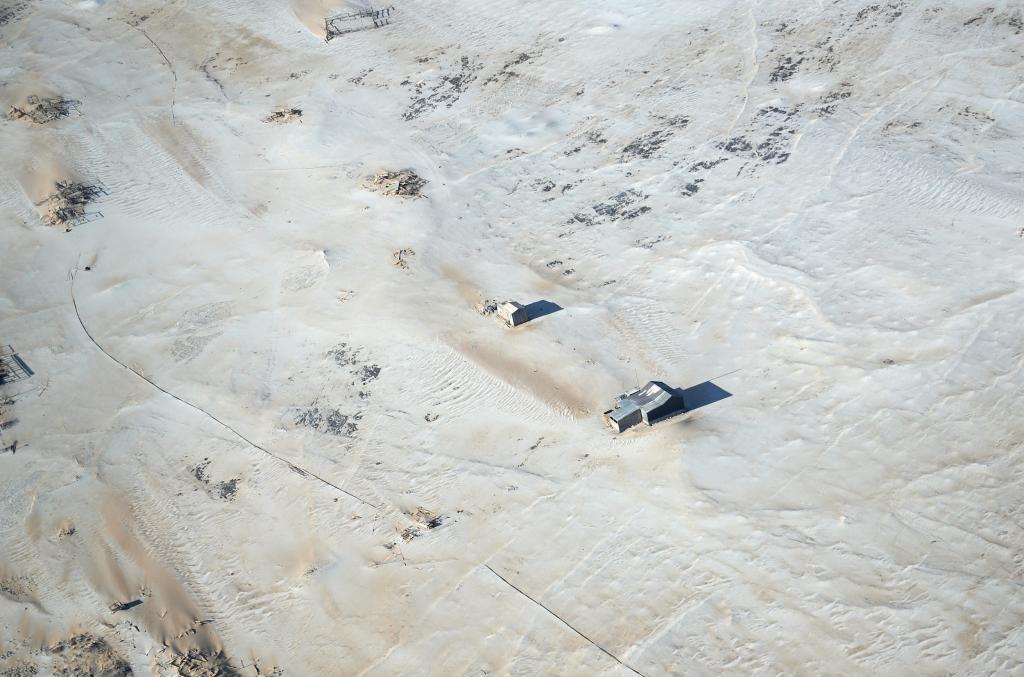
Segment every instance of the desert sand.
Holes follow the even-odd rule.
[[[0,675],[873,675],[1020,674],[1024,669],[1024,153],[1024,10],[1018,2],[693,2],[678,0],[509,2],[397,0],[387,26],[351,18],[352,30],[325,41],[325,16],[369,7],[346,2],[141,2],[15,0],[0,11],[0,341],[26,365],[0,388]],[[601,419],[617,394],[656,378],[704,398],[682,417],[616,434]],[[489,299],[555,303],[560,309],[512,330],[479,310]]]

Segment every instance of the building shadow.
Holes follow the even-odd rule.
[[[140,599],[136,599],[128,602],[120,603],[116,603],[110,606],[112,611],[125,611],[140,605],[144,602]]]
[[[557,304],[546,300],[540,300],[526,305],[525,307],[528,313],[528,319],[533,320],[563,310],[563,308]]]
[[[688,412],[722,400],[732,396],[731,393],[711,382],[709,381],[684,389],[677,389],[677,392],[682,395],[684,406],[683,412]]]

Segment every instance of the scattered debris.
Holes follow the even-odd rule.
[[[896,132],[903,133],[911,129],[917,129],[923,127],[923,123],[919,121],[909,122],[905,120],[897,118],[887,123],[882,129],[882,133],[888,133],[895,130]]]
[[[443,515],[439,515],[421,506],[411,513],[406,513],[416,524],[409,526],[400,533],[404,541],[408,542],[422,534],[424,530],[432,530],[437,528],[443,524],[447,517]]]
[[[207,472],[207,469],[211,462],[209,458],[204,458],[203,462],[189,468],[195,478],[205,485],[211,488],[216,496],[222,499],[231,500],[237,495],[238,485],[242,478],[234,478],[216,483],[212,482]]]
[[[393,252],[393,257],[394,259],[393,264],[398,267],[404,269],[408,269],[411,257],[415,256],[415,251],[407,248]]]
[[[286,124],[295,121],[301,122],[303,113],[302,109],[294,108],[282,109],[271,112],[263,121],[276,124]]]
[[[606,202],[597,204],[592,207],[595,213],[612,221],[633,219],[640,215],[651,211],[650,207],[643,205],[632,207],[635,203],[646,200],[648,196],[634,189],[629,189],[608,198]]]
[[[697,178],[685,184],[680,191],[680,195],[684,197],[691,197],[697,193],[700,188],[699,184],[705,181],[701,178]]]
[[[14,663],[7,663],[2,673],[2,677],[34,677],[39,674],[39,669],[35,664],[22,661]],[[6,658],[7,654],[0,654],[0,659]]]
[[[381,9],[376,9],[369,8],[355,12],[334,15],[325,19],[325,41],[327,42],[342,35],[369,29],[380,28],[389,24],[394,7],[389,6]]]
[[[770,106],[760,109],[754,116],[761,128],[769,128],[768,134],[760,140],[752,140],[745,136],[737,136],[718,143],[718,148],[734,154],[754,160],[756,166],[770,162],[774,164],[781,164],[787,161],[790,156],[790,149],[797,130],[794,120],[799,115],[799,107],[788,109]]]
[[[342,342],[327,352],[326,356],[333,359],[336,364],[341,367],[355,365],[358,363],[358,355],[359,349],[351,347],[349,344]]]
[[[32,580],[26,576],[20,575],[6,578],[0,580],[0,593],[9,597],[20,600],[26,599],[31,597],[33,590]]]
[[[9,120],[26,120],[39,125],[46,124],[69,116],[72,112],[80,114],[80,101],[64,97],[46,97],[42,98],[32,95],[27,98],[27,105],[23,107],[11,106],[7,114]]]
[[[381,372],[381,366],[374,364],[370,365],[364,365],[359,369],[358,376],[364,385],[378,378]]]
[[[231,500],[236,496],[238,485],[240,478],[233,478],[233,479],[221,482],[218,486],[218,494],[220,498],[227,500]]]
[[[214,63],[220,52],[205,59],[198,67],[198,68],[204,75],[207,80],[217,86],[218,89],[224,98],[227,99],[226,91],[223,84],[210,70],[218,69],[218,65]]]
[[[482,83],[485,86],[500,79],[503,83],[513,77],[519,77],[519,73],[511,70],[514,66],[520,65],[533,58],[533,55],[523,52],[504,64],[500,71],[489,77]]]
[[[222,651],[203,650],[192,648],[186,652],[177,654],[169,661],[170,666],[176,668],[179,677],[242,677],[240,673],[232,666]]]
[[[644,249],[652,249],[656,245],[671,239],[671,236],[662,234],[657,236],[652,236],[638,239],[634,242],[635,246]]]
[[[480,314],[486,316],[492,315],[498,311],[499,302],[493,299],[487,299],[478,304],[477,309]]]
[[[362,349],[344,342],[337,345],[326,353],[326,357],[332,360],[336,366],[345,369],[352,378],[350,385],[355,386],[365,386],[378,378],[382,372],[382,366],[369,362],[362,354]],[[371,394],[368,390],[360,389],[357,394],[361,400],[368,400]]]
[[[666,123],[671,127],[683,129],[691,122],[690,116],[682,115],[676,115],[667,118],[663,118]]]
[[[666,129],[662,130],[655,130],[644,135],[636,139],[621,150],[622,161],[626,161],[637,158],[644,159],[649,159],[669,141],[673,134],[672,129]]]
[[[585,143],[579,143],[571,148],[566,150],[563,154],[566,156],[570,156],[579,152],[585,147],[586,143],[597,145],[602,145],[607,143],[607,139],[601,130],[591,130],[584,135]],[[564,193],[567,188],[563,188],[562,192]],[[568,185],[571,187],[572,183]]]
[[[727,161],[727,158],[720,158],[713,160],[707,160],[695,163],[689,167],[689,171],[705,170],[709,170],[722,163]]]
[[[780,58],[775,68],[771,73],[769,79],[770,82],[783,82],[793,77],[805,59],[799,52],[796,56],[785,55]]]
[[[413,99],[403,116],[403,120],[410,121],[434,109],[443,104],[450,109],[476,78],[482,65],[472,63],[468,57],[461,56],[458,70],[453,69],[441,77],[428,94],[423,94],[426,86],[424,82],[419,82],[414,85]]]
[[[3,6],[0,6],[0,27],[18,20],[23,15],[31,3],[27,0],[18,1],[7,3]]]
[[[879,17],[887,23],[892,23],[903,14],[901,3],[890,2],[885,4],[872,4],[859,10],[853,21],[854,24],[862,22],[869,18]]]
[[[340,410],[333,408],[322,408],[315,403],[297,413],[294,421],[295,425],[301,425],[322,433],[353,438],[358,430],[358,422],[362,417],[361,413],[350,415],[343,414]]]
[[[364,70],[358,75],[347,80],[352,84],[361,85],[367,76],[374,71],[374,68],[369,68]]]
[[[422,188],[427,184],[427,180],[423,179],[412,168],[393,171],[382,171],[370,178],[369,187],[376,192],[389,196],[396,196],[406,198],[416,198],[422,196]]]
[[[835,113],[839,106],[839,102],[852,96],[851,84],[843,82],[839,88],[828,93],[821,98],[818,113],[824,117],[827,117]]]
[[[100,212],[86,213],[86,207],[100,197],[109,194],[102,184],[87,184],[64,180],[55,182],[55,192],[45,199],[41,204],[45,209],[42,219],[48,225],[64,226],[68,232],[75,226],[92,221],[103,216]]]

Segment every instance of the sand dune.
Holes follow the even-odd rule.
[[[1022,185],[1024,12],[1012,3],[605,2],[396,2],[387,26],[357,16],[327,42],[324,17],[385,7],[317,0],[282,3],[62,3],[40,0],[0,8],[0,111],[62,97],[76,104],[0,120],[0,361],[0,675],[424,675],[1015,674],[1024,670],[1024,532],[1022,528]],[[649,380],[665,381],[695,397],[685,415],[616,435],[600,419],[616,395]],[[558,309],[512,330],[479,308],[487,299],[545,303]]]

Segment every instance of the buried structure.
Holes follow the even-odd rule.
[[[528,308],[519,303],[514,301],[508,301],[498,305],[497,310],[497,315],[510,327],[514,327],[528,322],[530,319]]]
[[[531,306],[524,305],[515,301],[497,301],[489,298],[478,305],[477,309],[480,314],[487,316],[494,316],[501,320],[508,327],[515,327],[526,323],[535,317],[531,312]]]
[[[658,381],[651,381],[637,389],[618,396],[613,409],[604,412],[604,420],[617,432],[621,432],[642,422],[650,425],[686,412],[682,392]]]

